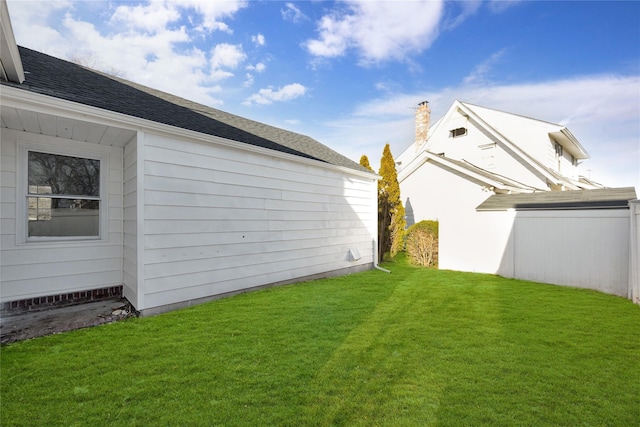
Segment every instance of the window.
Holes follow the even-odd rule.
[[[563,146],[556,142],[555,145],[555,152],[557,157],[559,158],[563,156]]]
[[[26,198],[28,214],[28,224],[27,237],[32,238],[52,237],[59,238],[100,238],[101,176],[101,160],[68,156],[28,150],[27,159],[27,175],[28,181]]]
[[[452,130],[450,130],[450,137],[457,137],[461,136],[466,135],[467,131],[468,130],[464,127],[460,127]]]

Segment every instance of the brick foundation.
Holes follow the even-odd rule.
[[[123,285],[90,290],[77,292],[37,297],[13,301],[6,302],[2,304],[1,310],[3,314],[16,314],[28,312],[45,310],[51,308],[61,307],[74,305],[111,298],[123,297]]]

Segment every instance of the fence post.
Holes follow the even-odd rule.
[[[630,227],[629,274],[629,297],[635,304],[640,304],[640,268],[639,264],[640,254],[640,200],[629,201],[630,223]]]

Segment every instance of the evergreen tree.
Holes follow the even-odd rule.
[[[378,237],[379,241],[378,252],[378,260],[382,261],[387,250],[393,257],[399,251],[403,249],[406,224],[405,211],[400,198],[400,189],[397,177],[397,173],[394,159],[391,153],[389,144],[386,144],[381,158],[379,175],[383,178],[378,182]]]
[[[369,162],[369,160],[367,156],[366,155],[362,155],[359,162],[360,165],[370,170],[370,171],[375,173]]]

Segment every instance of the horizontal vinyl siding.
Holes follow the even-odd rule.
[[[2,171],[2,193],[0,231],[0,260],[1,298],[2,302],[40,296],[81,291],[118,285],[122,284],[122,149],[79,142],[16,131],[3,128],[1,145]],[[105,235],[102,240],[31,242],[24,242],[24,236],[19,236],[18,220],[17,205],[23,199],[23,195],[17,193],[17,185],[21,177],[17,177],[18,141],[38,144],[56,149],[62,148],[91,153],[99,153],[106,156],[108,169],[103,171],[108,174],[107,186],[103,190],[103,201],[108,218]]]
[[[373,264],[373,243],[376,217],[375,200],[377,190],[375,181],[312,165],[211,145],[199,144],[146,135],[145,144],[144,241],[145,309],[361,265]],[[356,263],[348,259],[349,248],[357,248],[363,257]]]

